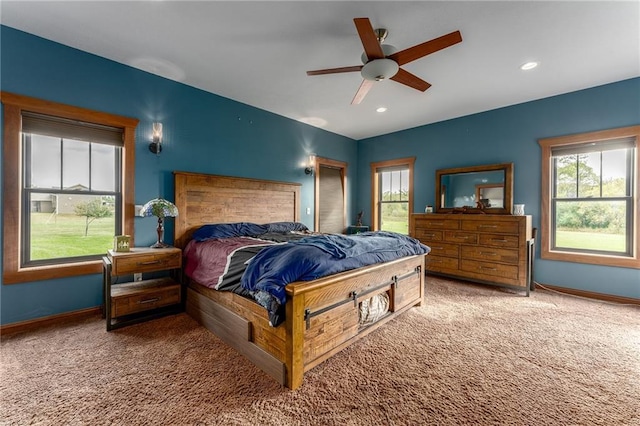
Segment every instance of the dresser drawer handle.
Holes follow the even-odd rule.
[[[153,265],[161,263],[161,261],[159,260],[153,260],[155,261],[139,262],[138,261],[138,265],[141,266],[149,265]]]
[[[497,256],[497,253],[493,252],[479,252],[480,255],[487,256]]]
[[[442,247],[435,246],[431,246],[431,249],[434,250],[444,250],[444,248]]]
[[[445,224],[442,222],[430,222],[430,225],[435,226],[442,226]]]
[[[455,235],[455,238],[460,239],[468,240],[469,238],[469,236],[464,235],[466,236]]]
[[[137,303],[140,304],[144,304],[156,302],[162,299],[160,298],[162,297],[158,297],[154,298],[148,299],[138,301]]]
[[[497,271],[497,269],[496,268],[492,268],[480,266],[479,265],[478,269],[482,270]]]
[[[505,239],[491,239],[491,241],[496,242],[501,242],[505,243],[509,241]]]
[[[426,237],[430,238],[434,238],[435,236],[436,235],[432,233],[430,234],[425,234]]]
[[[494,229],[498,227],[495,225],[479,225],[479,228],[490,228]]]

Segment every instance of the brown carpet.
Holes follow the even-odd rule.
[[[281,387],[183,313],[108,333],[99,318],[3,338],[0,393],[0,424],[5,425],[341,425],[640,425],[640,311],[637,307],[609,305],[536,290],[529,299],[502,289],[428,277],[426,302],[307,373],[303,387],[293,392]]]

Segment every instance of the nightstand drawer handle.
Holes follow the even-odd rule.
[[[139,262],[138,265],[152,265],[161,263],[161,261],[159,260],[153,260],[155,261]]]
[[[162,299],[160,298],[162,297],[157,297],[155,298],[143,300],[138,301],[138,304],[144,304],[156,302]]]

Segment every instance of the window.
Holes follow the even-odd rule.
[[[22,112],[22,150],[23,168],[22,181],[21,246],[20,267],[59,263],[77,260],[94,259],[112,247],[113,236],[122,234],[121,207],[121,180],[118,171],[121,167],[122,145],[122,129],[61,120],[55,117]]]
[[[372,180],[373,220],[373,229],[391,231],[408,235],[409,215],[413,210],[413,172],[414,158],[409,158],[376,163],[372,163]]]
[[[605,265],[640,268],[638,251],[639,229],[637,204],[638,196],[638,152],[637,143],[640,133],[640,127],[632,127],[540,140],[542,148],[542,215],[541,258]]]
[[[114,235],[133,233],[133,148],[136,120],[2,92],[4,108],[4,225],[4,282],[9,283],[29,281],[100,272],[100,258],[113,244]]]

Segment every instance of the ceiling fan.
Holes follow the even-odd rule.
[[[462,41],[461,33],[456,31],[397,52],[393,46],[382,44],[388,34],[387,29],[378,29],[374,30],[368,18],[355,18],[354,22],[364,48],[362,59],[363,65],[350,66],[337,68],[306,71],[308,76],[360,71],[364,79],[350,104],[360,104],[376,81],[389,79],[423,92],[427,90],[431,85],[413,74],[399,67],[400,66],[456,44]]]

